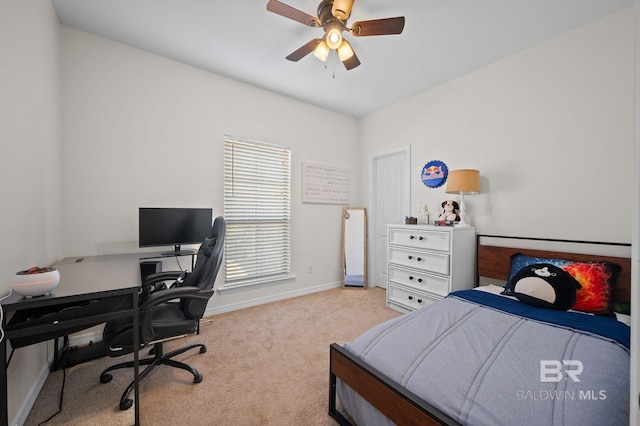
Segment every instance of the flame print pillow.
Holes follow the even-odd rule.
[[[548,263],[557,266],[566,271],[579,282],[582,288],[577,291],[576,301],[572,309],[600,315],[613,316],[614,302],[614,286],[620,271],[620,266],[607,262],[580,262],[561,259],[531,257],[520,254],[514,254],[511,258],[511,266],[509,280],[523,267],[537,263]]]

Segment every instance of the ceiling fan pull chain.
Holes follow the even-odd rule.
[[[335,50],[331,50],[330,54],[331,58],[331,67],[333,71],[333,78],[335,81],[336,77],[336,59],[338,58],[338,54]]]
[[[333,74],[333,79],[335,79],[335,70],[336,58],[337,54],[333,54],[336,52],[332,50],[331,54],[331,58]]]

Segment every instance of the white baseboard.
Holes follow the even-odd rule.
[[[343,283],[339,282],[334,282],[317,286],[284,293],[280,293],[268,296],[253,299],[231,304],[215,307],[211,307],[206,309],[204,316],[209,316],[251,307],[277,301],[305,295],[340,287]]]

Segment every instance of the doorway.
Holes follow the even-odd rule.
[[[370,285],[385,288],[387,287],[387,225],[403,223],[405,215],[410,214],[410,146],[393,152],[371,158],[370,163],[370,201],[369,205],[370,215],[370,257],[372,261],[370,267]]]

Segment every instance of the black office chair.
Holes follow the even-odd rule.
[[[214,282],[222,262],[226,225],[223,217],[216,217],[211,230],[199,249],[195,266],[192,273],[186,275],[183,271],[154,273],[145,278],[139,309],[140,313],[140,337],[141,347],[153,343],[153,357],[139,360],[139,365],[148,365],[139,375],[138,381],[142,380],[157,366],[162,364],[183,369],[192,373],[194,377],[194,383],[200,383],[203,377],[196,369],[184,363],[171,359],[175,356],[195,348],[200,348],[200,353],[206,353],[206,346],[200,343],[187,346],[165,354],[163,350],[163,341],[198,332],[199,321],[203,316],[209,299],[214,293]],[[109,356],[116,357],[133,352],[133,326],[130,318],[108,322],[104,327],[103,337]],[[112,366],[103,371],[100,377],[101,383],[108,383],[113,379],[109,371],[133,366],[133,360]],[[120,409],[125,410],[131,407],[134,402],[128,397],[135,386],[134,380],[123,393],[120,402]],[[164,281],[175,281],[168,289]]]

